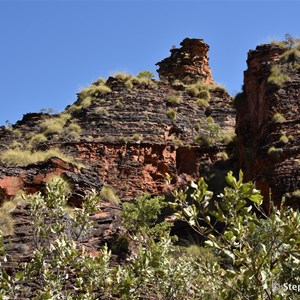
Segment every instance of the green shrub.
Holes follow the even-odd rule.
[[[103,200],[111,203],[117,205],[120,203],[120,200],[116,194],[113,188],[108,186],[103,186],[100,193],[100,198]]]
[[[115,105],[115,108],[122,109],[124,108],[124,104],[119,100],[118,99]]]
[[[196,183],[192,182],[189,189],[172,191],[173,201],[167,204],[163,197],[153,197],[145,196],[123,205],[121,217],[129,232],[118,234],[111,247],[117,251],[130,249],[127,254],[127,259],[115,267],[115,260],[111,262],[111,253],[105,245],[96,254],[83,249],[82,242],[89,238],[94,225],[92,216],[98,210],[99,196],[93,192],[82,201],[82,207],[74,209],[66,218],[66,205],[69,198],[68,194],[64,193],[59,180],[53,184],[47,184],[44,194],[39,193],[25,197],[30,205],[35,247],[31,260],[27,263],[18,265],[18,272],[7,273],[1,264],[0,273],[0,287],[2,299],[28,299],[27,288],[33,286],[29,293],[39,299],[177,299],[246,300],[269,299],[298,299],[297,291],[286,289],[284,284],[299,279],[299,242],[300,216],[297,210],[281,205],[277,207],[271,204],[267,215],[263,210],[263,198],[252,182],[244,183],[242,171],[238,179],[229,172],[226,177],[227,186],[214,202],[203,177]],[[170,223],[159,221],[166,205],[170,205],[174,213],[171,218],[185,223],[201,237],[202,246],[192,245],[186,248],[175,246],[170,234]],[[0,262],[7,261],[4,251],[3,240],[0,235]],[[170,187],[171,176],[167,178]]]
[[[209,104],[207,100],[201,99],[197,99],[196,102],[197,106],[209,107]]]
[[[300,189],[298,189],[292,192],[292,196],[297,197],[295,198],[300,198]]]
[[[133,88],[133,84],[132,81],[128,80],[130,81],[126,81],[125,84],[125,86],[126,88],[131,89]]]
[[[218,153],[218,155],[221,159],[222,160],[224,161],[229,159],[228,155],[225,151],[221,151],[223,152]]]
[[[211,124],[214,123],[214,120],[212,116],[208,116],[206,119],[207,123]]]
[[[12,166],[26,166],[32,163],[35,163],[45,161],[52,157],[57,157],[67,162],[73,163],[79,167],[82,167],[82,165],[75,162],[73,158],[64,154],[58,148],[54,148],[46,151],[35,151],[15,149],[9,149],[2,152],[1,153],[0,158],[0,162],[4,163],[5,165]]]
[[[167,102],[173,103],[177,104],[182,102],[182,97],[178,95],[170,95],[166,97]]]
[[[127,81],[133,77],[129,74],[127,74],[123,72],[119,72],[114,75],[112,76],[123,81]]]
[[[73,132],[80,133],[82,130],[80,126],[81,125],[79,125],[76,123],[70,123],[66,128],[65,130],[69,132]]]
[[[88,96],[86,97],[80,102],[80,106],[83,108],[85,108],[89,107],[92,103],[93,99],[92,96]]]
[[[299,62],[300,60],[300,50],[296,48],[292,48],[284,52],[281,57],[281,62],[286,63],[291,63]]]
[[[175,110],[171,109],[169,109],[166,114],[169,119],[174,120],[176,119],[177,114]]]
[[[284,144],[288,143],[289,139],[284,133],[283,136],[282,134],[279,140],[279,142],[284,143]]]
[[[54,118],[47,119],[41,122],[40,126],[42,131],[45,136],[53,134],[59,134],[63,132],[63,126],[65,125],[65,121],[62,119],[58,117]]]
[[[9,236],[14,234],[14,222],[12,217],[10,214],[3,212],[0,209],[0,231],[3,237],[4,236]]]
[[[145,71],[147,70],[143,71],[142,71],[138,73],[136,77],[139,78],[143,78],[152,79],[154,78],[154,74],[150,71]]]
[[[18,129],[14,129],[13,131],[13,135],[18,138],[19,136],[20,138],[22,134],[20,130]]]
[[[18,143],[15,139],[10,145],[10,148],[13,149],[19,149],[23,148],[23,144],[19,142]]]
[[[198,82],[194,84],[186,85],[185,88],[187,92],[190,96],[202,98],[205,100],[209,100],[210,99],[210,95],[209,90],[212,86],[201,81],[198,81]],[[201,94],[202,96],[199,95]]]
[[[279,65],[275,65],[271,68],[271,72],[268,78],[268,82],[277,85],[278,87],[282,87],[285,82],[290,80],[290,77],[286,74],[284,74],[280,66]]]
[[[159,224],[158,220],[163,208],[167,206],[163,196],[159,196],[151,198],[149,194],[145,194],[132,202],[125,202],[122,209],[121,213],[121,217],[123,221],[125,226],[130,232],[134,234],[138,233],[145,237],[159,234],[162,226],[166,225],[165,223]]]
[[[82,90],[78,93],[79,98],[80,102],[79,100],[80,105],[87,97],[98,97],[102,95],[107,95],[105,94],[111,93],[111,89],[108,86],[104,85],[92,85]]]
[[[98,79],[94,82],[92,84],[96,86],[103,85],[107,84],[106,83],[106,80],[104,78],[100,78]]]
[[[152,88],[156,87],[156,86],[155,82],[150,79],[146,77],[132,77],[130,80],[125,83],[125,86],[128,88],[130,88],[132,84],[132,88],[135,85],[143,85],[148,87],[152,87]]]
[[[237,179],[229,172],[226,178],[228,185],[215,204],[214,208],[210,208],[213,193],[207,189],[207,185],[202,178],[196,183],[190,184],[193,191],[191,197],[187,198],[183,191],[176,191],[174,195],[176,200],[173,206],[177,211],[175,215],[177,219],[187,223],[205,240],[204,244],[206,249],[211,249],[211,252],[217,255],[217,260],[207,264],[195,259],[194,262],[199,265],[198,271],[207,281],[209,289],[205,299],[211,299],[211,292],[215,292],[216,299],[284,299],[297,297],[296,291],[284,289],[284,283],[288,282],[293,278],[298,278],[299,274],[298,269],[299,264],[298,255],[299,242],[297,238],[300,225],[300,214],[291,208],[283,206],[275,207],[272,203],[267,216],[263,210],[263,198],[252,182],[243,183],[243,174]],[[218,230],[215,226],[216,222],[222,225],[222,231]]]
[[[11,200],[8,200],[4,201],[4,202],[0,208],[0,211],[6,213],[10,214],[12,212],[16,209],[17,205],[17,203],[15,201]]]
[[[32,137],[29,141],[29,145],[34,148],[39,144],[44,142],[48,140],[47,139],[46,136],[42,133],[38,134],[37,134]]]
[[[233,129],[234,130],[229,130],[225,132],[220,133],[220,137],[221,141],[225,144],[228,144],[234,141],[236,137],[235,130]]]
[[[275,113],[272,118],[272,121],[275,123],[281,123],[286,121],[285,117],[281,114],[279,113]]]
[[[200,91],[197,96],[201,99],[203,99],[207,101],[209,101],[211,97],[210,93],[209,91],[204,89],[205,90],[200,90]]]
[[[133,135],[132,138],[133,140],[138,141],[142,141],[143,140],[143,136],[140,134],[137,133]]]
[[[273,146],[271,146],[268,150],[268,155],[269,155],[274,158],[279,158],[283,152],[283,149],[281,148],[277,148]]]
[[[0,235],[5,236],[13,235],[14,233],[14,221],[10,213],[11,212],[15,209],[15,207],[14,203],[12,207],[8,207],[11,206],[10,200],[9,202],[5,202],[1,208],[0,209]]]
[[[101,107],[97,107],[95,110],[96,113],[107,117],[109,116],[109,113],[105,108]]]

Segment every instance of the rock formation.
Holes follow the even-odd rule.
[[[165,80],[172,82],[175,80],[179,80],[185,82],[196,81],[200,79],[206,83],[212,83],[213,79],[211,74],[211,70],[208,63],[208,58],[207,53],[210,47],[201,39],[195,39],[185,38],[180,44],[182,47],[178,49],[174,48],[170,50],[171,56],[167,58],[156,64],[160,68],[156,71],[159,73],[160,79]]]
[[[259,46],[248,54],[248,69],[244,75],[244,93],[239,97],[237,105],[237,130],[240,166],[245,171],[246,179],[255,181],[257,186],[262,192],[265,197],[266,207],[271,197],[277,204],[285,194],[289,204],[299,206],[299,201],[292,194],[300,188],[300,174],[299,161],[300,155],[299,146],[300,122],[299,118],[300,108],[299,102],[300,98],[300,77],[299,70],[292,63],[284,63],[282,57],[286,49],[282,46],[273,44]],[[282,72],[288,76],[286,81],[280,86],[268,81],[274,65],[281,66]]]

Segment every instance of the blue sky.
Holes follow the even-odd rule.
[[[100,77],[107,77],[117,71],[123,71],[134,74],[142,70],[156,71],[155,63],[168,56],[172,45],[178,45],[185,37],[202,38],[210,45],[210,63],[215,81],[225,86],[232,95],[236,93],[242,88],[243,72],[246,68],[247,52],[260,44],[276,39],[283,39],[286,33],[299,37],[300,25],[299,21],[300,1],[261,0],[207,1],[138,0],[134,1],[123,0],[115,1],[63,0],[59,1],[51,0],[30,1],[24,0],[0,0],[0,101],[1,105],[0,116],[0,125],[4,125],[7,120],[14,123],[26,112],[36,112],[43,108],[51,108],[58,112],[76,100],[76,92]]]

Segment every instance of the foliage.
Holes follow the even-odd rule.
[[[269,77],[268,78],[268,82],[272,83],[278,86],[278,87],[282,87],[285,82],[289,80],[290,80],[290,78],[287,74],[283,73],[283,72],[280,66],[279,65],[275,65],[271,68],[271,72]]]
[[[214,145],[219,142],[222,138],[221,133],[221,128],[219,124],[215,123],[213,118],[210,116],[206,118],[207,123],[202,126],[196,124],[196,126],[199,127],[195,129],[199,132],[199,134],[195,139],[195,143],[203,145],[210,146]]]
[[[29,146],[33,147],[31,148],[36,148],[38,145],[39,144],[43,142],[47,141],[47,140],[46,136],[42,133],[38,133],[40,134],[35,134],[29,141]]]
[[[12,217],[10,213],[2,206],[0,209],[0,234],[2,234],[4,236],[8,236],[13,234],[14,232],[14,222]]]
[[[167,204],[162,196],[150,198],[147,194],[133,202],[124,203],[121,215],[135,245],[125,262],[116,266],[110,265],[111,253],[107,246],[103,247],[96,256],[89,255],[78,242],[79,238],[88,236],[93,225],[90,216],[99,209],[97,205],[100,199],[96,193],[91,193],[83,202],[82,207],[74,210],[72,214],[67,213],[66,206],[70,193],[64,182],[56,178],[46,186],[45,194],[40,193],[25,197],[31,204],[34,238],[36,249],[30,262],[20,267],[20,271],[9,275],[4,268],[0,268],[0,279],[1,299],[17,299],[26,298],[29,281],[33,284],[36,299],[164,299],[172,300],[209,299],[217,300],[222,299],[252,300],[263,299],[281,300],[286,299],[297,299],[294,291],[284,288],[285,283],[299,283],[300,241],[299,237],[300,223],[299,212],[284,206],[277,208],[271,205],[270,214],[266,215],[262,208],[262,197],[252,182],[243,183],[243,175],[241,171],[237,180],[230,171],[226,177],[228,185],[218,197],[218,201],[212,204],[212,195],[202,177],[197,183],[191,182],[190,192],[179,190],[173,191],[174,201],[170,203],[175,212],[174,217],[189,224],[204,240],[203,246],[191,245],[185,248],[176,246],[169,233],[170,229],[169,223],[159,218]],[[0,264],[5,263],[6,258],[1,233],[0,236]],[[128,248],[128,240],[125,236],[126,244]]]
[[[214,88],[214,86],[209,84],[207,84],[201,81],[199,81],[194,84],[187,85],[186,84],[185,89],[190,96],[197,97],[204,100],[208,102],[210,100],[211,96],[209,90]]]
[[[127,81],[133,77],[129,74],[127,74],[123,72],[119,72],[115,74],[114,74],[113,78],[114,77],[123,81]]]
[[[82,165],[74,161],[73,158],[61,152],[61,150],[57,148],[53,148],[45,151],[34,151],[18,149],[10,149],[2,151],[0,158],[0,162],[8,166],[26,166],[32,163],[35,163],[45,161],[52,157],[57,157],[67,162],[73,163],[79,167],[82,167]]]
[[[174,120],[176,119],[177,114],[175,110],[171,109],[169,109],[166,114],[169,119]]]
[[[284,144],[288,143],[289,139],[289,137],[284,134],[282,135],[281,136],[279,140],[279,142],[283,143]]]
[[[56,118],[50,118],[43,121],[40,125],[42,131],[44,135],[57,134],[59,134],[63,132],[63,127],[65,124],[65,120],[62,119],[58,117],[54,117]]]
[[[281,148],[277,148],[273,146],[271,146],[268,150],[268,155],[269,155],[274,158],[279,158],[283,152],[283,149]]]
[[[236,137],[235,131],[234,129],[232,130],[228,130],[224,132],[223,131],[220,135],[220,138],[223,143],[228,144],[234,141]]]
[[[139,78],[143,78],[152,79],[154,78],[154,74],[150,71],[144,70],[146,71],[142,71],[138,73],[136,77]]]
[[[213,275],[210,269],[201,268],[203,273],[214,282],[214,289],[218,295],[218,299],[285,299],[293,295],[293,291],[283,288],[285,282],[299,282],[299,275],[300,241],[298,232],[300,228],[300,214],[291,208],[282,206],[278,208],[271,206],[270,214],[266,215],[261,207],[263,198],[252,182],[243,183],[243,175],[241,171],[238,180],[229,172],[226,178],[228,185],[224,190],[224,194],[219,194],[219,201],[215,203],[214,209],[210,209],[211,205],[212,193],[207,189],[207,185],[202,178],[196,183],[190,185],[194,189],[188,201],[187,194],[182,191],[176,191],[174,195],[176,200],[172,207],[179,210],[176,214],[177,218],[186,222],[205,239],[205,245],[217,255],[219,260],[212,265]]]
[[[116,194],[114,189],[111,187],[107,186],[103,186],[100,192],[100,198],[105,201],[109,202],[116,205],[120,203],[120,200]]]
[[[198,106],[209,107],[209,104],[207,100],[202,99],[198,99],[197,98],[196,103]]]
[[[167,102],[178,104],[178,103],[182,102],[182,97],[178,95],[170,95],[166,97]]]
[[[145,237],[148,236],[156,235],[159,230],[167,224],[165,222],[159,223],[157,221],[160,215],[163,208],[167,206],[163,196],[159,196],[151,198],[150,196],[146,194],[136,199],[133,203],[127,202],[124,203],[121,215],[126,228],[131,232],[135,234],[139,233]]]
[[[275,113],[272,118],[272,121],[275,123],[281,123],[286,121],[285,117],[281,114],[279,113]]]

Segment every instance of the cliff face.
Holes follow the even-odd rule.
[[[29,114],[14,125],[10,132],[2,136],[4,149],[13,143],[24,143],[24,136],[30,135],[29,142],[42,132],[45,122],[61,123],[62,116],[69,114],[68,121],[64,123],[62,133],[51,132],[47,134],[47,138],[35,143],[35,149],[40,150],[58,148],[74,157],[75,161],[83,164],[84,168],[75,167],[70,164],[47,167],[39,163],[17,168],[3,166],[0,171],[0,187],[2,191],[2,199],[13,196],[18,189],[24,189],[28,191],[35,191],[53,174],[62,174],[68,178],[73,172],[78,178],[84,174],[88,184],[79,184],[74,178],[69,180],[83,192],[87,186],[99,188],[104,184],[114,187],[121,199],[132,199],[142,193],[158,194],[167,192],[165,181],[165,173],[172,175],[174,185],[180,185],[206,175],[209,179],[213,174],[214,164],[224,160],[224,151],[233,151],[227,145],[234,131],[235,121],[235,113],[231,98],[224,89],[215,85],[207,85],[206,81],[213,81],[210,74],[200,81],[206,100],[191,90],[192,85],[179,84],[173,85],[161,82],[123,78],[117,76],[108,78],[105,87],[111,90],[106,93],[90,93],[90,90],[99,89],[98,82],[86,89],[90,94],[85,91],[78,94],[78,100],[60,115],[36,114]],[[190,51],[191,56],[185,58],[186,64],[191,66],[191,70],[185,69],[184,74],[192,74],[195,67],[203,66],[202,70],[209,70],[206,53],[209,47],[201,40],[187,39],[182,42],[183,50],[179,53]],[[66,134],[66,130],[75,122],[82,129],[79,135]],[[166,60],[173,66],[178,60],[174,53]],[[161,72],[166,73],[169,68],[161,66]],[[175,69],[174,76],[178,79],[179,69]],[[210,167],[203,168],[203,159]],[[36,176],[29,176],[33,171]],[[48,125],[46,132],[50,131]],[[84,104],[87,99],[89,104]]]
[[[299,68],[295,61],[285,61],[283,55],[288,50],[279,45],[260,45],[254,51],[250,51],[248,55],[248,68],[244,75],[244,93],[239,96],[237,107],[237,130],[240,166],[244,171],[247,179],[254,180],[265,197],[265,202],[267,207],[270,196],[277,204],[281,199],[285,194],[289,204],[299,205],[299,200],[296,196],[296,191],[300,189],[299,146],[300,122],[299,117],[300,107],[299,103],[300,95],[300,79]],[[271,79],[274,75],[274,71],[278,70],[276,76],[285,76],[283,82],[274,83]]]

